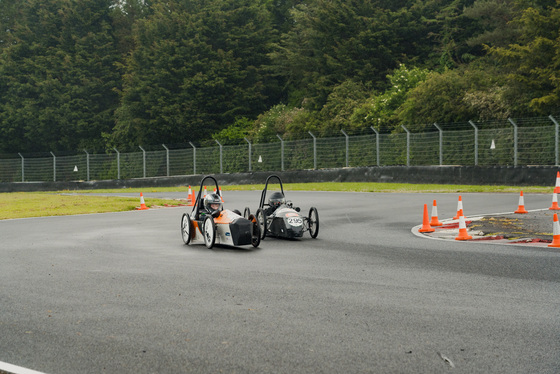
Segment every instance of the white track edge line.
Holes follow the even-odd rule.
[[[0,361],[0,372],[4,371],[5,372],[12,374],[45,374],[45,373],[21,367],[7,363]]]

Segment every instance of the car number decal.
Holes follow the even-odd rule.
[[[297,217],[288,217],[287,220],[288,224],[289,224],[292,226],[300,226],[303,224],[303,220],[301,218]]]

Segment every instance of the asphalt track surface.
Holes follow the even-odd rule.
[[[411,228],[421,223],[423,206],[437,199],[439,218],[451,218],[456,212],[457,194],[404,194],[305,192],[287,192],[287,196],[305,211],[316,205],[320,218],[319,238],[289,241],[266,238],[258,249],[219,247],[209,250],[202,245],[184,246],[180,234],[180,217],[187,208],[166,208],[132,212],[0,221],[0,361],[45,373],[478,373],[560,373],[560,249],[524,247],[426,239],[413,235]],[[517,206],[517,194],[462,194],[465,215],[511,211]],[[226,208],[242,210],[247,205],[254,209],[260,196],[258,192],[225,192]],[[525,195],[525,205],[550,205],[550,195]],[[179,197],[175,194],[143,194],[149,206],[149,197]]]

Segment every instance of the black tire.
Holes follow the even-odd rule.
[[[256,217],[253,215],[251,213],[247,219],[253,223],[252,228],[252,238],[251,243],[254,247],[258,247],[261,241],[261,236],[260,225],[259,227]]]
[[[193,228],[190,216],[189,215],[185,213],[182,217],[181,222],[181,234],[185,245],[187,245],[190,243],[192,230]]]
[[[249,217],[251,214],[250,209],[249,207],[245,207],[243,215],[244,218],[249,219]]]
[[[318,234],[319,230],[319,217],[317,209],[315,207],[311,207],[309,212],[308,223],[308,229],[311,236],[311,238],[316,238]]]
[[[210,249],[214,246],[216,238],[216,226],[212,217],[210,216],[206,216],[203,223],[203,228],[202,233],[204,240],[204,242],[207,248]]]
[[[257,223],[259,226],[262,241],[265,238],[267,230],[267,220],[266,215],[263,209],[260,207],[257,211],[255,216],[256,218]]]
[[[241,212],[239,210],[235,209],[234,209],[231,211],[240,216],[241,216]]]

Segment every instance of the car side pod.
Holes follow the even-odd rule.
[[[467,240],[472,239],[472,236],[468,235],[466,225],[465,218],[464,216],[460,216],[459,219],[459,233],[455,240]]]
[[[424,204],[423,219],[423,223],[422,227],[417,231],[422,232],[434,232],[435,230],[436,229],[432,228],[429,221],[428,210],[427,204]]]
[[[554,213],[553,218],[553,239],[552,243],[547,246],[549,247],[560,247],[560,226],[557,213]]]

